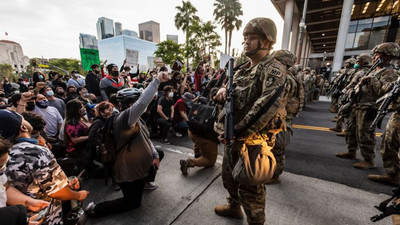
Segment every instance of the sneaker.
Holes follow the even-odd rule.
[[[188,161],[186,160],[180,160],[180,168],[183,175],[187,175],[188,173]]]
[[[113,183],[112,186],[113,190],[115,191],[119,191],[121,189],[119,185],[117,183]]]
[[[169,140],[166,138],[165,138],[162,140],[164,144],[170,144]]]
[[[182,137],[183,135],[181,133],[177,132],[175,134],[176,137]]]
[[[94,213],[95,206],[96,206],[94,202],[90,202],[86,207],[84,211],[85,211],[85,214],[89,215],[93,215]]]
[[[153,182],[147,182],[144,187],[144,190],[154,190],[158,188],[158,185]]]

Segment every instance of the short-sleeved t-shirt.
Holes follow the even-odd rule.
[[[65,110],[66,106],[63,100],[58,98],[54,98],[54,100],[49,100],[49,106],[55,107],[58,111],[62,117],[63,118],[65,118]]]
[[[65,131],[66,131],[64,135],[68,135],[68,140],[70,140],[66,143],[67,147],[67,152],[72,152],[76,150],[80,150],[85,147],[86,143],[74,144],[71,140],[72,138],[76,138],[84,136],[87,136],[89,132],[89,126],[86,124],[80,121],[72,120],[65,126]]]
[[[46,134],[52,137],[56,136],[58,132],[58,125],[63,123],[63,118],[55,107],[49,106],[46,108],[40,108],[36,106],[32,113],[34,113],[43,117],[43,118],[46,122],[46,126],[45,126],[44,130]]]
[[[170,118],[171,116],[171,108],[174,104],[174,103],[173,99],[167,100],[167,98],[165,97],[163,97],[159,99],[158,104],[162,106],[162,110],[167,117]],[[158,114],[157,112],[158,117],[162,117]]]
[[[181,97],[175,104],[174,107],[174,115],[173,119],[174,123],[178,123],[184,121],[184,119],[182,117],[180,112],[183,111],[187,113],[188,113],[188,108],[185,102]]]
[[[9,156],[9,160],[7,164],[7,169],[6,173],[8,180],[8,184],[16,188],[24,194],[36,199],[39,199],[51,202],[49,214],[44,219],[43,224],[62,224],[62,206],[60,200],[52,199],[49,196],[56,193],[65,187],[68,183],[68,179],[64,172],[59,165],[50,150],[44,147],[28,142],[21,142],[16,144],[10,149]],[[28,212],[28,216],[32,216],[32,214]]]

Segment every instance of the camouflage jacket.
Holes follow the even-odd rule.
[[[286,109],[288,116],[292,117],[294,115],[300,113],[301,110],[304,104],[304,87],[295,77],[290,70],[287,73],[287,79],[286,84],[288,87],[287,100]]]
[[[285,84],[287,75],[285,66],[280,63],[272,55],[268,55],[256,65],[250,67],[250,62],[243,65],[235,72],[233,82],[236,86],[236,97],[234,103],[234,130],[239,131],[246,126],[249,122],[274,95],[280,86]],[[282,92],[280,96],[269,109],[266,114],[265,112],[248,130],[244,131],[243,136],[247,136],[257,134],[261,131],[268,133],[268,130],[274,128],[276,120],[284,121],[286,114],[285,106],[283,103],[283,98],[284,92]],[[219,113],[215,126],[215,131],[221,134],[224,130],[224,117],[225,113],[222,109]]]
[[[356,103],[362,105],[366,103],[374,104],[378,98],[382,96],[390,90],[392,82],[396,81],[398,75],[396,70],[392,67],[384,67],[382,68],[377,68],[367,76],[370,77],[369,81],[359,87],[361,88],[355,91],[359,93],[357,95],[358,97]]]
[[[8,183],[27,195],[33,198],[52,202],[48,216],[46,216],[42,224],[61,224],[62,220],[62,206],[60,200],[51,199],[49,195],[53,194],[64,188],[68,184],[68,179],[54,157],[50,150],[44,147],[27,142],[21,142],[16,144],[10,149],[9,156],[9,160],[7,164],[7,169],[6,173],[8,178]]]
[[[367,67],[362,67],[358,69],[357,69],[353,76],[351,76],[351,80],[344,89],[344,91],[350,90],[354,88],[360,80],[367,72],[370,69]]]

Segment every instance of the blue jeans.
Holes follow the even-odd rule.
[[[182,121],[178,123],[177,122],[174,126],[174,129],[175,131],[180,133],[183,134],[187,134],[188,129],[188,125],[186,121]]]

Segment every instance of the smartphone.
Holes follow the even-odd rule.
[[[38,221],[45,217],[48,213],[50,208],[50,205],[44,209],[40,211],[39,212],[37,215],[37,217],[32,221]]]

